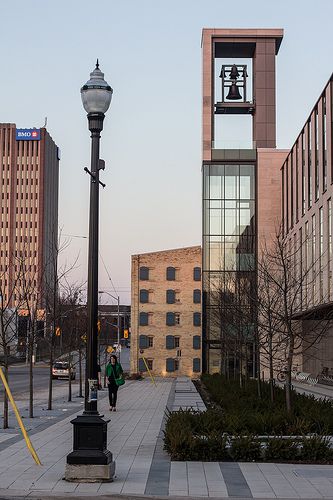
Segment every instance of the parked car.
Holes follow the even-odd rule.
[[[52,371],[52,377],[53,379],[64,378],[69,378],[69,366],[68,362],[62,361],[57,361],[53,364]],[[70,371],[71,373],[71,379],[75,381],[76,375],[76,371],[75,367],[72,367]]]

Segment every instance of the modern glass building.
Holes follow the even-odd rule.
[[[256,163],[248,163],[203,164],[203,252],[204,258],[203,265],[204,285],[205,335],[207,371],[227,370],[226,363],[230,370],[239,370],[239,357],[236,353],[239,334],[235,319],[242,300],[242,292],[244,286],[249,287],[254,283],[255,277],[256,242],[255,205],[255,181]],[[248,346],[248,355],[246,359],[247,369],[253,371],[253,339],[249,339]],[[251,325],[247,323],[246,330],[252,330]],[[240,322],[240,329],[244,330],[244,325]],[[245,309],[249,304],[241,304]]]

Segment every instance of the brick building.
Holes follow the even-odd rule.
[[[54,252],[58,239],[58,208],[59,162],[60,154],[59,149],[45,128],[37,129],[17,129],[15,124],[0,124],[0,173],[1,195],[0,232],[0,289],[3,300],[8,306],[24,310],[19,317],[18,331],[26,331],[27,314],[24,295],[29,295],[29,300],[37,316],[37,320],[42,316],[45,279],[51,284],[54,270]]]
[[[142,358],[146,359],[149,368],[155,376],[177,376],[182,375],[199,376],[201,372],[201,246],[190,247],[142,254],[132,256],[131,301],[131,373],[145,372],[146,368]]]

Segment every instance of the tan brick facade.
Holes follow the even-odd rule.
[[[185,375],[193,377],[199,377],[201,370],[201,246],[194,246],[185,248],[148,253],[132,256],[131,299],[131,373],[136,373],[143,370],[142,355],[152,366],[152,374],[159,376],[176,376]],[[139,279],[140,268],[148,268],[148,279]],[[175,269],[175,279],[167,279],[167,268]],[[194,303],[194,294],[199,297],[200,303]],[[174,325],[167,326],[167,312],[169,323],[175,321]],[[170,290],[168,298],[172,303],[167,303],[167,290]],[[148,317],[148,325],[139,324],[144,322]],[[169,277],[173,278],[171,269]],[[200,323],[194,327],[194,322]]]

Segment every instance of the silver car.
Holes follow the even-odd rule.
[[[68,362],[60,361],[56,361],[53,366],[52,369],[52,377],[53,379],[64,378],[69,378],[69,366]],[[76,375],[76,371],[75,367],[72,367],[70,371],[71,373],[71,379],[75,381]]]

